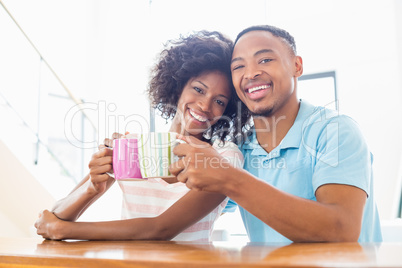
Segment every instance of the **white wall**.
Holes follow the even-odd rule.
[[[322,1],[314,0],[297,1],[293,0],[268,1],[268,23],[284,28],[294,35],[299,53],[304,58],[304,73],[310,73],[335,70],[337,74],[337,80],[340,112],[352,116],[360,125],[366,137],[374,156],[375,191],[377,202],[382,218],[393,218],[395,211],[394,201],[401,188],[397,189],[401,159],[402,147],[402,142],[400,138],[402,134],[402,44],[401,39],[402,27],[400,14],[402,14],[401,1],[397,0]]]
[[[402,36],[402,5],[400,0],[308,0],[202,1],[198,2],[153,0],[151,10],[148,0],[136,1],[127,1],[90,0],[86,1],[16,0],[2,0],[6,5],[72,91],[79,96],[95,102],[102,100],[116,104],[116,110],[111,115],[142,114],[147,108],[147,101],[143,93],[148,76],[147,72],[155,53],[162,48],[162,42],[192,29],[197,30],[202,28],[219,30],[234,38],[239,31],[249,25],[266,23],[285,28],[296,38],[299,54],[303,57],[305,74],[333,70],[337,71],[340,111],[356,119],[361,126],[375,158],[375,190],[381,217],[385,219],[392,218],[398,182],[402,148],[402,102]]]
[[[19,161],[8,147],[0,139],[0,168],[2,177],[0,181],[0,195],[1,199],[0,206],[0,237],[28,237],[35,236],[35,232],[33,227],[40,211],[44,209],[50,209],[55,200],[49,192],[34,178],[29,170]]]

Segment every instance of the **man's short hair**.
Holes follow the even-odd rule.
[[[255,25],[257,26],[252,26],[245,29],[238,34],[235,40],[234,44],[236,44],[240,37],[249,32],[254,31],[267,31],[271,33],[273,35],[280,38],[285,41],[287,45],[288,45],[295,55],[297,55],[296,46],[295,41],[293,36],[292,36],[286,31],[277,27],[269,25]]]

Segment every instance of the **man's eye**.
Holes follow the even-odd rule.
[[[233,71],[240,69],[244,67],[243,65],[237,65],[239,66],[235,66],[232,68],[232,72]]]
[[[262,63],[267,63],[272,61],[272,59],[263,59],[259,62]]]

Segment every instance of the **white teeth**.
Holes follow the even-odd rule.
[[[201,122],[206,122],[207,120],[207,118],[199,115],[194,112],[190,109],[189,111],[192,116],[197,120]]]
[[[271,86],[267,85],[263,85],[261,86],[260,86],[248,89],[248,93],[252,93],[259,90],[268,88]]]

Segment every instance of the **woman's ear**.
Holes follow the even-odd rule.
[[[301,57],[299,56],[295,56],[295,77],[300,77],[303,73],[303,61]]]

